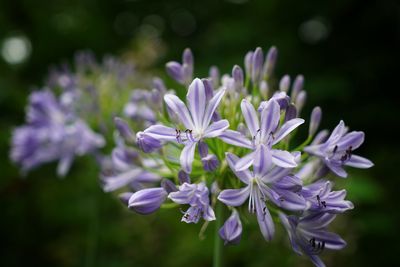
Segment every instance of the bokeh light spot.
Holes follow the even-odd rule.
[[[22,63],[27,60],[30,55],[31,51],[31,44],[28,38],[24,36],[20,35],[16,36],[12,36],[5,39],[4,40],[2,44],[1,53],[2,56],[6,62],[12,65],[18,64]]]

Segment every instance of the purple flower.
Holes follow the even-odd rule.
[[[373,166],[373,163],[367,159],[357,155],[353,155],[353,151],[359,147],[364,141],[364,133],[360,131],[353,131],[348,134],[345,125],[343,121],[340,122],[333,131],[327,141],[321,144],[313,145],[304,148],[304,151],[312,155],[319,157],[330,170],[340,177],[347,177],[347,173],[342,166],[350,166],[358,168],[369,168]]]
[[[237,162],[236,168],[238,171],[246,169],[251,166],[254,160],[254,156],[262,144],[272,151],[272,162],[280,167],[291,168],[298,166],[293,156],[288,152],[283,150],[273,149],[271,147],[280,141],[301,124],[305,121],[303,119],[297,118],[288,121],[279,128],[280,116],[280,108],[278,103],[274,100],[270,100],[264,109],[261,110],[261,126],[256,111],[251,103],[244,99],[241,104],[241,107],[244,118],[252,138],[248,138],[236,131],[230,130],[225,131],[219,138],[220,138],[227,143],[238,146],[254,150]]]
[[[195,79],[189,87],[187,98],[187,107],[177,96],[170,94],[165,95],[164,99],[167,105],[170,109],[179,118],[180,122],[184,125],[184,129],[175,129],[161,125],[153,125],[146,129],[143,134],[159,141],[174,141],[185,145],[181,153],[180,162],[183,170],[190,174],[192,168],[192,163],[194,159],[194,154],[197,143],[202,140],[208,138],[212,138],[220,136],[229,126],[228,120],[221,120],[211,123],[211,119],[221,100],[225,91],[221,90],[214,95],[210,101],[206,102],[206,92],[203,83],[200,79]]]
[[[306,199],[309,204],[308,211],[318,212],[335,213],[333,214],[341,213],[354,208],[353,203],[344,199],[346,196],[346,190],[332,191],[332,182],[328,181],[321,180],[319,181],[303,187],[301,191],[301,195]]]
[[[295,252],[300,255],[305,254],[311,259],[315,266],[322,267],[325,265],[318,255],[325,249],[340,250],[346,246],[346,242],[336,234],[326,230],[327,226],[335,219],[335,215],[327,213],[313,213],[299,218],[293,215],[289,216],[282,213],[279,214],[281,222],[287,230],[292,247]]]
[[[145,122],[147,126],[156,123],[156,114],[154,109],[157,105],[153,101],[153,96],[152,91],[139,89],[135,89],[132,94],[130,101],[125,105],[124,110],[124,114],[128,117],[133,120],[137,120]]]
[[[166,199],[168,194],[163,187],[157,188],[148,188],[138,191],[131,195],[128,201],[128,208],[140,214],[144,215],[152,213],[159,209],[162,204]]]
[[[132,149],[124,146],[120,145],[113,149],[111,158],[112,160],[112,172],[102,176],[103,189],[105,192],[109,192],[114,191],[121,188],[125,186],[129,186],[135,190],[139,190],[143,188],[143,184],[147,184],[157,182],[161,180],[160,176],[154,173],[146,171],[137,164],[138,157],[138,153]]]
[[[47,162],[59,160],[57,171],[59,176],[64,176],[68,171],[75,156],[81,156],[90,153],[103,146],[105,141],[102,136],[95,133],[82,120],[75,118],[72,113],[61,105],[51,91],[36,91],[30,97],[30,101],[27,116],[27,124],[14,130],[12,141],[11,159],[22,166],[23,171],[28,171],[33,168]]]
[[[193,55],[190,49],[188,48],[184,50],[182,57],[182,64],[175,61],[168,62],[166,65],[166,70],[168,74],[169,75],[176,81],[182,84],[187,85],[189,84],[192,79],[193,75],[193,68],[194,62]]]
[[[296,179],[288,176],[291,170],[273,166],[271,152],[265,145],[260,145],[260,147],[255,153],[253,172],[247,169],[242,171],[237,171],[235,168],[239,158],[232,154],[226,152],[226,159],[230,167],[235,174],[246,186],[240,189],[228,189],[224,190],[219,194],[218,199],[225,204],[229,206],[240,206],[248,199],[248,208],[250,213],[256,213],[261,232],[266,240],[271,240],[275,230],[273,222],[270,214],[265,203],[267,199],[272,201],[275,204],[286,209],[295,210],[303,210],[305,207],[305,200],[298,194],[291,191],[299,191],[298,185],[302,186],[298,178],[296,182],[291,181]]]
[[[209,191],[207,187],[203,182],[196,184],[190,184],[186,182],[179,186],[179,191],[175,192],[171,192],[168,196],[173,202],[180,204],[189,204],[190,206],[188,210],[183,214],[182,221],[189,223],[197,223],[202,216],[204,220],[209,221],[215,220],[215,215],[213,210],[210,204],[209,195]]]
[[[224,240],[225,245],[230,244],[238,244],[240,241],[242,233],[242,225],[238,212],[234,209],[231,215],[225,222],[223,226],[219,229],[219,233],[220,237]]]

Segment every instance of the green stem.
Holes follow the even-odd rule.
[[[217,202],[216,205],[216,221],[214,239],[214,250],[213,267],[222,267],[222,246],[223,248],[222,240],[219,236],[219,230],[222,225],[222,218],[223,208],[222,204]]]

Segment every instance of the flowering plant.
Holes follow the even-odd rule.
[[[352,153],[364,142],[364,132],[350,131],[341,120],[331,133],[326,130],[318,131],[323,111],[316,106],[309,117],[307,138],[301,143],[295,137],[298,130],[306,121],[300,117],[306,98],[303,75],[298,75],[292,83],[288,75],[283,76],[276,87],[273,76],[278,50],[272,46],[265,57],[261,48],[248,52],[244,59],[244,70],[238,65],[234,66],[231,74],[220,75],[217,67],[211,67],[208,78],[194,78],[194,57],[188,48],[183,53],[182,62],[168,62],[165,70],[177,83],[176,90],[167,89],[162,79],[154,78],[151,90],[135,89],[127,102],[129,91],[144,79],[135,74],[131,65],[109,58],[99,65],[90,54],[82,53],[76,59],[76,74],[65,68],[53,71],[45,88],[31,94],[27,112],[27,123],[13,132],[11,157],[25,172],[48,161],[59,161],[58,175],[65,175],[76,155],[93,154],[101,168],[100,181],[105,192],[118,191],[121,201],[131,210],[140,214],[150,214],[161,208],[173,209],[182,214],[181,222],[196,224],[205,221],[200,231],[202,235],[211,221],[216,221],[214,266],[221,266],[221,245],[239,244],[244,226],[241,219],[251,213],[256,218],[263,238],[268,242],[273,239],[277,222],[283,225],[295,253],[307,255],[316,266],[325,266],[318,255],[326,249],[338,250],[346,247],[346,242],[338,235],[327,230],[337,215],[354,208],[352,202],[345,199],[347,191],[334,189],[330,174],[343,178],[348,177],[345,167],[368,168],[373,165],[371,161]],[[100,149],[113,141],[116,144],[108,158]],[[110,133],[112,117],[116,129],[115,134]],[[180,96],[186,94],[185,102]]]
[[[352,153],[364,142],[364,133],[359,131],[349,131],[342,120],[330,134],[325,130],[318,132],[322,114],[320,107],[313,108],[308,125],[308,138],[299,145],[294,138],[298,127],[304,124],[305,120],[299,117],[305,103],[306,93],[303,89],[304,79],[300,74],[292,83],[288,75],[283,76],[276,89],[272,79],[277,57],[277,50],[273,46],[268,52],[265,59],[261,48],[248,52],[244,58],[245,71],[237,65],[233,67],[231,75],[227,74],[220,77],[217,67],[211,67],[209,77],[203,79],[193,78],[194,62],[192,52],[187,48],[183,54],[182,63],[170,62],[166,64],[167,73],[181,86],[175,91],[168,91],[163,84],[156,92],[157,99],[146,103],[156,104],[159,109],[143,107],[138,113],[151,115],[152,120],[144,119],[148,127],[137,132],[136,137],[128,122],[120,118],[115,119],[118,132],[117,145],[112,154],[112,169],[102,174],[105,191],[121,190],[120,199],[132,210],[140,214],[150,214],[161,208],[187,207],[178,209],[182,212],[182,223],[197,223],[204,219],[203,232],[210,221],[217,220],[218,234],[215,249],[214,266],[220,266],[220,243],[237,244],[244,229],[240,217],[245,215],[245,204],[249,213],[255,215],[263,238],[269,242],[274,237],[276,222],[280,222],[287,231],[293,250],[298,254],[306,254],[316,266],[325,266],[318,255],[325,249],[337,250],[346,247],[346,242],[336,234],[328,231],[328,227],[337,215],[353,208],[353,204],[346,199],[346,190],[335,191],[327,175],[331,173],[342,178],[347,176],[344,167],[368,168],[373,165],[369,160]],[[187,87],[186,102],[177,97]],[[230,210],[231,214],[222,225],[224,210]]]

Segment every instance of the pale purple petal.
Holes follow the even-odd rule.
[[[229,206],[241,206],[248,198],[250,194],[250,186],[246,186],[246,187],[239,189],[226,189],[221,192],[218,196],[218,200]]]
[[[220,120],[209,125],[206,130],[203,137],[206,138],[211,138],[220,136],[229,126],[229,124],[228,120],[227,120],[223,119],[225,120]]]
[[[221,238],[225,241],[225,245],[230,244],[237,244],[240,242],[242,231],[242,225],[238,212],[234,210],[231,215],[225,222],[223,226],[219,229],[219,234]]]
[[[272,133],[274,133],[279,123],[280,117],[280,109],[279,105],[276,101],[272,100],[269,100],[265,108],[261,110],[261,138],[262,140],[266,140],[268,136]]]
[[[272,240],[275,230],[274,224],[271,216],[270,213],[265,204],[261,199],[261,197],[259,193],[257,193],[255,197],[256,205],[256,210],[258,223],[262,234],[266,241],[268,241]]]
[[[221,101],[225,93],[225,89],[222,89],[218,91],[208,103],[204,116],[203,121],[203,128],[206,128],[209,124],[214,113]]]
[[[285,137],[291,132],[295,129],[300,125],[304,123],[304,120],[299,118],[295,118],[295,119],[290,120],[283,124],[282,126],[275,135],[275,140],[274,138],[273,144],[275,144],[277,143]]]
[[[205,89],[203,83],[200,79],[197,78],[193,80],[193,81],[190,85],[188,90],[187,97],[187,101],[189,110],[192,116],[194,125],[197,129],[202,127],[203,118],[206,107],[206,94]]]
[[[187,129],[194,129],[194,125],[190,114],[187,108],[183,102],[175,95],[169,94],[168,94],[164,96],[164,100],[169,108],[171,109],[184,125]]]
[[[272,158],[271,151],[264,145],[260,145],[260,146],[255,152],[253,167],[254,175],[258,177],[263,177],[268,171],[272,166]]]
[[[191,173],[193,160],[194,160],[194,154],[197,142],[188,142],[190,143],[186,144],[182,151],[180,156],[180,160],[181,166],[184,171],[188,173]]]
[[[338,165],[334,163],[328,162],[330,161],[325,161],[327,167],[334,173],[340,177],[345,178],[347,177],[347,172],[343,169],[342,165]]]
[[[357,149],[364,141],[365,136],[364,132],[358,131],[353,131],[343,136],[337,144],[339,152],[341,150],[345,150],[350,147],[353,150]]]
[[[246,184],[249,184],[252,177],[252,176],[249,170],[247,169],[246,169],[242,171],[237,171],[235,170],[235,166],[239,159],[237,156],[228,152],[224,155],[226,155],[226,159],[231,169],[234,173],[240,180]]]
[[[244,99],[243,99],[241,103],[241,108],[244,119],[249,130],[252,136],[256,136],[258,131],[260,128],[259,124],[259,120],[257,116],[257,114],[253,106],[248,100]]]
[[[251,152],[242,158],[238,160],[236,164],[235,165],[234,169],[237,171],[243,171],[247,169],[253,164],[254,160],[255,152]]]
[[[374,164],[369,160],[363,157],[356,155],[351,155],[351,157],[345,164],[345,165],[358,168],[369,168],[373,166]]]
[[[130,197],[128,207],[136,212],[140,214],[148,214],[153,212],[160,208],[161,205],[165,200],[167,196],[167,192],[162,188],[148,188],[136,192]]]
[[[288,151],[272,149],[272,162],[277,165],[283,168],[293,168],[297,166],[297,164],[294,156],[290,153]]]
[[[219,138],[225,142],[225,143],[237,146],[251,149],[253,146],[250,140],[247,138],[241,133],[237,131],[229,130],[229,129],[225,131],[220,135],[217,137]]]
[[[183,73],[182,66],[180,63],[173,61],[166,63],[166,71],[171,78],[180,83],[184,82],[183,81]]]

